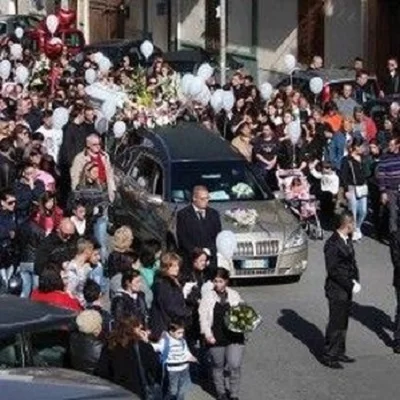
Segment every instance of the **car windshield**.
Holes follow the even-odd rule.
[[[191,200],[191,193],[194,185],[203,185],[207,187],[210,193],[210,200],[217,202],[240,201],[249,201],[271,199],[272,195],[266,191],[264,191],[254,175],[244,162],[189,162],[191,163],[180,162],[172,165],[172,181],[171,185],[172,201],[182,202]]]

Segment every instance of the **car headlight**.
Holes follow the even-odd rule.
[[[300,226],[294,230],[288,237],[285,242],[284,248],[286,249],[290,248],[299,247],[303,246],[306,242],[307,241],[307,237],[303,230],[301,226]]]

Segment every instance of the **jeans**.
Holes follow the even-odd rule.
[[[102,264],[98,263],[90,272],[88,278],[96,282],[101,288],[102,295],[108,292],[109,286],[108,281],[109,280],[104,277],[104,268]]]
[[[244,345],[238,344],[232,344],[222,347],[223,346],[210,347],[210,353],[212,360],[212,369],[213,379],[216,390],[218,396],[222,396],[226,395],[225,380],[224,372],[226,368],[229,373],[229,388],[230,396],[238,398],[239,397],[240,385],[241,367],[244,350]]]
[[[101,247],[101,258],[103,263],[107,262],[108,252],[108,234],[107,230],[108,224],[108,217],[107,215],[103,215],[98,218],[95,223],[93,228],[94,232],[94,235],[96,239],[99,243]]]
[[[34,274],[34,263],[25,262],[21,262],[18,268],[23,282],[23,289],[21,295],[21,297],[25,298],[29,298],[32,291],[34,289],[38,287],[38,276]]]
[[[185,395],[189,390],[191,386],[192,382],[190,377],[189,366],[182,371],[168,371],[169,381],[168,396],[167,398],[171,400],[185,400]]]
[[[367,197],[365,197],[358,199],[356,197],[354,191],[350,191],[349,206],[350,210],[352,213],[355,220],[356,227],[359,231],[367,215]]]

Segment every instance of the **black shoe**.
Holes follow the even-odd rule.
[[[230,400],[239,400],[239,398],[237,397],[230,397]]]
[[[224,394],[225,395],[219,395],[217,398],[217,400],[229,400],[228,396]]]
[[[347,363],[354,363],[356,360],[353,358],[349,357],[346,355],[343,355],[339,356],[337,360],[340,362]]]
[[[393,352],[396,354],[400,354],[400,345],[395,345],[397,346],[393,347]]]
[[[321,361],[322,364],[327,367],[333,369],[343,369],[344,367],[336,360],[325,358],[324,357]]]

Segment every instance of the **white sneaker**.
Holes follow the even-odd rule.
[[[352,240],[355,242],[361,239],[362,238],[362,234],[360,230],[358,229],[356,229],[353,234],[353,236]]]

